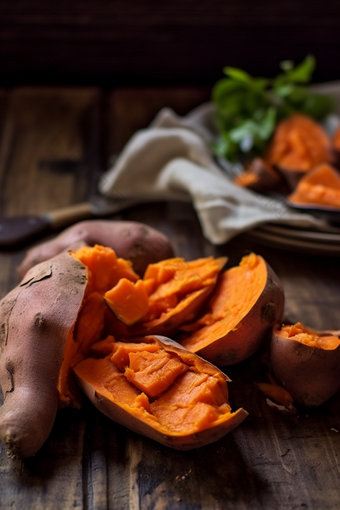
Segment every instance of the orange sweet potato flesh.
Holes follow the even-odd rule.
[[[212,257],[186,262],[182,259],[172,259],[149,265],[143,280],[134,272],[129,261],[118,258],[112,249],[96,245],[92,247],[84,246],[71,254],[87,267],[88,279],[84,301],[81,308],[73,336],[69,338],[66,345],[58,382],[59,407],[67,406],[80,407],[81,403],[70,373],[70,369],[90,354],[92,346],[101,340],[106,335],[112,335],[116,339],[148,334],[152,331],[175,331],[181,322],[194,318],[214,287],[219,273],[225,262],[225,258],[216,259]],[[108,318],[107,307],[113,312],[114,317]]]
[[[138,275],[133,271],[131,262],[117,257],[114,251],[110,248],[95,245],[94,247],[83,247],[72,253],[72,257],[84,264],[87,270],[87,282],[85,294],[73,335],[67,341],[58,380],[59,407],[70,406],[77,407],[81,406],[77,392],[70,376],[70,368],[81,360],[88,356],[92,345],[100,340],[104,330],[106,307],[103,295],[112,287],[116,286],[121,278],[135,283],[138,279]]]
[[[332,138],[332,144],[334,148],[338,151],[340,151],[340,126],[335,132]]]
[[[284,297],[282,288],[276,275],[263,258],[253,253],[243,258],[239,266],[232,268],[220,275],[216,288],[206,308],[206,313],[198,318],[195,322],[183,326],[182,330],[187,332],[181,340],[182,345],[191,351],[199,354],[217,366],[224,366],[237,363],[252,355],[260,346],[266,335],[275,323],[280,322],[283,313]]]
[[[331,143],[327,135],[317,123],[310,118],[301,114],[295,114],[280,123],[275,132],[267,153],[265,159],[268,164],[278,168],[282,171],[290,184],[293,188],[302,175],[317,165],[331,161]]]
[[[281,175],[271,167],[267,162],[260,158],[254,158],[246,169],[246,170],[236,177],[235,176],[234,182],[238,185],[252,190],[256,192],[262,193],[279,187],[281,183]]]
[[[179,344],[163,337],[148,336],[143,338],[134,339],[133,343],[113,343],[113,354],[101,359],[88,358],[73,368],[82,387],[95,406],[112,419],[133,430],[170,447],[182,450],[194,448],[216,441],[243,421],[248,414],[242,408],[233,414],[228,403],[227,377],[211,364],[182,348]]]
[[[193,320],[215,287],[218,276],[226,261],[226,257],[218,258],[208,257],[191,261],[186,261],[180,258],[170,259],[149,265],[144,276],[144,281],[148,282],[150,295],[148,300],[149,306],[146,316],[132,328],[129,336],[136,336],[152,334],[167,335],[173,334],[183,322]],[[149,284],[153,281],[153,287]]]
[[[115,287],[105,293],[104,298],[107,305],[117,317],[120,320],[127,325],[131,325],[142,319],[147,314],[149,307],[148,295],[147,288],[142,279],[134,283],[125,278],[121,278]]]
[[[316,407],[327,401],[337,390],[340,386],[339,374],[340,358],[340,340],[338,336],[332,335],[329,331],[324,332],[316,331],[306,327],[300,323],[274,328],[271,344],[271,360],[274,373],[277,379],[289,392],[297,403],[310,407]]]
[[[306,174],[299,182],[295,190],[287,199],[293,204],[302,205],[307,205],[319,207],[328,207],[340,209],[340,176],[337,170],[328,164],[322,164]]]

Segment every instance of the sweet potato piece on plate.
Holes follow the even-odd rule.
[[[281,122],[277,127],[265,158],[266,162],[280,170],[286,179],[291,188],[294,189],[301,177],[307,172],[319,164],[332,161],[331,143],[328,137],[321,127],[313,119],[301,114],[294,114]]]
[[[328,164],[323,164],[316,167],[305,175],[299,182],[293,193],[288,197],[288,201],[294,205],[299,205],[309,207],[313,206],[318,208],[322,207],[329,208],[335,208],[340,210],[340,175],[338,171]]]

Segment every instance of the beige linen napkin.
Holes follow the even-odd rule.
[[[205,237],[215,244],[224,243],[240,233],[267,222],[272,222],[305,228],[325,229],[326,223],[310,215],[292,212],[279,200],[263,196],[235,185],[227,174],[218,167],[208,146],[215,136],[213,119],[214,109],[210,102],[199,107],[183,118],[179,117],[171,110],[167,108],[161,110],[149,128],[139,131],[130,139],[112,168],[104,175],[99,185],[100,192],[107,197],[126,199],[136,199],[141,201],[176,200],[191,201],[196,209]],[[226,167],[232,173],[233,167]]]

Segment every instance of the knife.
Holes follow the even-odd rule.
[[[86,219],[103,217],[116,213],[140,203],[140,201],[127,199],[116,199],[112,200],[99,196],[93,196],[86,202],[72,205],[45,213],[40,215],[29,215],[0,218],[0,247],[8,247],[27,242],[37,236],[37,235],[64,228],[72,224]]]

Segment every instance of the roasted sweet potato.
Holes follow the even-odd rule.
[[[309,206],[335,208],[340,210],[340,176],[338,171],[328,164],[323,164],[318,166],[304,176],[299,182],[294,192],[288,197],[288,201],[295,205],[304,205]]]
[[[251,161],[246,170],[236,177],[235,176],[234,182],[240,186],[245,187],[259,193],[264,193],[271,190],[276,189],[282,185],[282,177],[274,168],[261,158],[256,158]]]
[[[232,413],[228,403],[227,376],[211,364],[186,350],[175,342],[164,337],[147,336],[149,337],[131,339],[131,343],[121,342],[111,344],[113,352],[103,359],[88,358],[73,368],[85,393],[96,407],[111,419],[135,431],[170,447],[181,450],[186,450],[203,446],[219,439],[242,422],[248,414],[242,409]]]
[[[271,360],[274,373],[279,382],[287,389],[297,403],[310,407],[316,407],[327,401],[337,390],[340,386],[339,370],[340,364],[340,339],[329,331],[323,332],[313,330],[298,323],[296,324],[274,328],[271,343]]]
[[[266,162],[271,165],[280,170],[286,179],[291,189],[294,189],[300,178],[307,172],[316,166],[322,163],[331,162],[332,158],[331,143],[329,138],[320,126],[310,118],[301,114],[295,114],[279,123],[265,157]]]
[[[87,271],[85,266],[69,254],[65,252],[32,268],[19,285],[0,301],[0,383],[4,399],[4,403],[0,410],[0,438],[6,444],[10,457],[27,457],[35,454],[47,438],[53,425],[58,406],[57,382],[67,340],[72,337],[76,319],[84,297],[87,280]]]
[[[19,278],[23,278],[24,274],[32,267],[37,264],[54,256],[70,247],[80,246],[80,244],[92,246],[96,244],[112,248],[116,252],[117,256],[131,261],[136,272],[142,276],[148,264],[172,257],[173,257],[173,250],[169,241],[163,234],[148,226],[140,223],[122,221],[96,220],[90,220],[77,223],[64,231],[52,240],[37,246],[28,251],[25,258],[18,269]]]
[[[263,258],[253,253],[243,258],[239,266],[232,268],[221,274],[213,294],[206,308],[205,313],[194,322],[180,327],[186,334],[181,340],[182,345],[189,350],[198,354],[218,366],[224,366],[238,363],[255,353],[260,346],[266,335],[275,324],[281,321],[284,303],[284,294],[280,283],[274,272]]]

